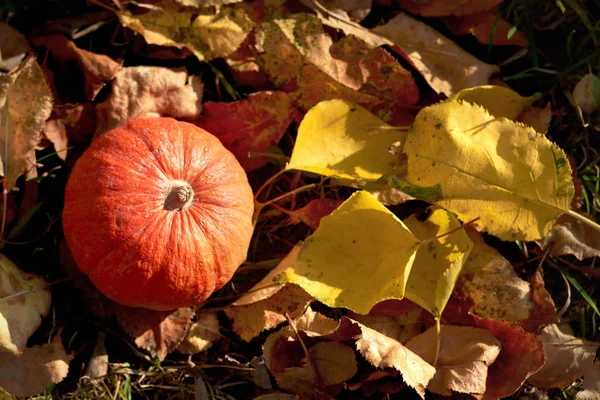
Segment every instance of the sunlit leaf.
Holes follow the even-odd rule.
[[[494,85],[483,85],[475,87],[464,89],[452,96],[450,100],[461,100],[479,105],[486,109],[490,114],[496,117],[502,117],[515,120],[523,110],[535,100],[538,96],[521,97],[518,93],[507,87]]]

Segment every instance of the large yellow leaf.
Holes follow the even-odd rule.
[[[449,101],[426,107],[420,111],[408,135],[404,150],[408,157],[408,170],[405,180],[414,185],[437,188],[426,200],[433,201],[455,213],[464,221],[480,218],[478,222],[485,230],[504,240],[536,240],[545,236],[558,216],[568,211],[570,202],[574,192],[569,164],[563,151],[545,137],[531,128],[509,120],[496,118],[480,106],[464,102]]]
[[[361,191],[355,193],[334,212],[321,220],[319,228],[306,240],[294,266],[286,270],[280,278],[284,281],[295,283],[320,301],[331,307],[344,307],[363,314],[368,313],[372,306],[385,299],[404,297],[405,287],[419,242],[400,220],[367,192]]]
[[[224,7],[216,14],[206,14],[205,10],[199,14],[198,10],[187,10],[166,3],[161,7],[152,8],[148,13],[133,15],[128,11],[118,13],[121,24],[142,35],[148,43],[163,46],[170,46],[182,49],[187,48],[201,61],[209,60],[219,57],[226,57],[235,51],[245,39],[254,25],[242,8]]]
[[[460,223],[452,214],[442,209],[435,209],[426,221],[420,222],[414,215],[403,222],[419,240],[426,241],[419,247],[406,287],[406,297],[431,312],[434,317],[439,318],[451,295],[458,277],[474,245],[464,230],[460,229],[453,233],[434,240],[428,240],[460,227]]]
[[[288,168],[316,173],[330,177],[336,177],[354,180],[375,181],[391,170],[390,165],[394,163],[395,157],[388,150],[393,143],[404,138],[406,133],[391,127],[362,107],[343,100],[330,100],[319,103],[308,112],[299,126],[297,139]]]
[[[515,120],[524,109],[539,97],[539,95],[535,95],[527,97],[521,97],[518,93],[507,87],[495,85],[483,85],[475,87],[464,89],[452,96],[451,100],[463,100],[472,103],[478,104],[485,108],[492,115],[498,117],[502,117]]]

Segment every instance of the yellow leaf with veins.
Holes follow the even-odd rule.
[[[504,240],[536,240],[545,236],[557,218],[568,210],[574,191],[569,163],[564,152],[553,143],[530,127],[502,118],[496,118],[479,105],[455,101],[447,101],[424,108],[419,112],[409,133],[403,150],[408,156],[408,171],[404,179],[413,185],[437,188],[429,200],[455,213],[464,221],[480,218],[478,222],[486,231]]]
[[[355,193],[337,209],[322,219],[319,228],[305,242],[293,267],[288,269],[280,276],[280,280],[298,284],[308,293],[330,307],[344,307],[363,314],[368,313],[372,306],[385,299],[404,297],[405,288],[419,242],[399,219],[367,192],[361,191]]]
[[[518,93],[507,87],[495,85],[483,85],[475,87],[464,89],[452,96],[450,100],[461,100],[477,104],[483,107],[492,115],[496,117],[502,117],[514,120],[518,117],[525,108],[537,99],[540,95],[535,95],[527,97],[521,97]]]

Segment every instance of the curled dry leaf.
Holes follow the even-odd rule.
[[[438,93],[443,93],[450,96],[462,89],[475,86],[487,84],[491,75],[499,71],[497,66],[484,63],[468,53],[457,45],[427,25],[405,14],[401,13],[390,20],[387,24],[373,28],[372,32],[388,39],[402,49],[399,55],[407,55],[409,60],[423,76],[432,88]]]
[[[244,169],[249,172],[265,165],[269,161],[267,156],[252,153],[262,153],[267,151],[270,146],[277,145],[287,128],[296,116],[296,109],[288,95],[280,90],[270,92],[258,92],[243,100],[228,103],[216,102],[204,102],[202,113],[195,123],[219,138],[224,145],[234,154]]]
[[[86,50],[78,48],[74,42],[70,40],[62,34],[49,34],[51,35],[33,37],[31,40],[34,45],[38,47],[46,47],[55,59],[62,63],[75,63],[81,71],[85,80],[85,95],[88,100],[93,100],[105,84],[113,79],[118,71],[121,69],[122,64],[114,61],[110,57],[100,54],[96,54]],[[70,82],[74,82],[72,72],[68,69],[64,72],[71,74]]]
[[[540,335],[543,345],[545,360],[544,366],[535,374],[529,378],[529,382],[535,386],[541,388],[555,388],[570,384],[585,374],[592,366],[595,356],[600,344],[592,342],[573,336],[573,332],[568,324],[552,324],[543,328]]]
[[[221,336],[220,331],[220,327],[216,312],[200,312],[196,314],[196,319],[190,326],[183,340],[176,349],[181,353],[188,354],[196,354],[204,351],[211,347],[214,341],[218,340]]]
[[[43,73],[34,56],[30,54],[17,69],[8,74],[0,74],[0,148],[4,149],[0,154],[0,173],[6,178],[6,188],[10,191],[14,186],[18,177],[27,170],[36,168],[31,163],[31,159],[35,159],[34,149],[40,140],[44,122],[48,119],[52,110],[52,95],[44,78]]]
[[[473,14],[492,9],[501,3],[503,0],[402,0],[402,7],[412,13],[419,14],[425,17],[437,17],[451,15],[459,16]]]
[[[108,370],[108,365],[109,361],[107,351],[105,345],[105,339],[106,335],[103,331],[99,331],[97,340],[89,360],[84,371],[85,383],[95,383],[101,381],[106,377]]]
[[[278,19],[262,24],[257,32],[256,47],[259,54],[257,62],[276,85],[289,92],[293,99],[302,107],[308,109],[321,101],[338,98],[350,101],[363,106],[387,121],[395,123],[405,123],[412,118],[406,107],[414,105],[418,99],[418,89],[410,73],[402,68],[391,55],[381,48],[372,48],[365,42],[355,36],[347,36],[336,42],[325,32],[318,18],[307,14],[297,14],[285,19]]]
[[[589,226],[570,217],[566,222],[555,224],[549,233],[542,241],[542,246],[545,250],[550,246],[550,254],[556,257],[564,255],[573,255],[579,260],[596,256],[600,256],[600,232]]]
[[[285,312],[292,318],[297,318],[302,315],[313,298],[297,285],[291,284],[278,284],[273,282],[273,278],[294,264],[301,247],[301,243],[294,246],[288,255],[258,283],[230,306],[224,309],[225,314],[232,320],[232,328],[244,341],[250,341],[264,330],[271,329],[275,327],[286,320]]]
[[[45,287],[46,283],[43,279],[36,275],[24,272],[5,256],[0,253],[0,354],[7,353],[14,355],[20,355],[26,348],[27,340],[40,325],[43,317],[47,315],[51,302],[51,294]],[[16,294],[21,294],[14,297],[10,297]]]
[[[51,385],[60,382],[67,376],[70,358],[66,353],[59,334],[58,333],[50,343],[25,349],[22,355],[18,356],[6,353],[0,353],[0,387],[17,397],[25,397],[34,396],[48,388]]]
[[[64,161],[66,159],[67,153],[68,142],[67,131],[63,121],[61,120],[53,119],[45,121],[42,131],[43,136],[47,141],[51,142],[54,147],[55,151],[60,158]],[[42,144],[38,147],[44,148],[44,144],[42,140]]]
[[[499,320],[475,318],[475,326],[485,329],[492,333],[501,343],[501,350],[495,362],[489,367],[486,385],[486,390],[482,400],[493,400],[512,395],[521,387],[525,380],[536,372],[544,365],[544,354],[542,342],[537,334],[526,332],[519,325]]]
[[[437,362],[435,375],[426,388],[433,392],[444,395],[450,395],[454,392],[473,394],[483,394],[486,390],[486,382],[489,366],[493,364],[500,352],[501,346],[500,342],[487,330],[470,327],[448,326],[442,326],[440,336],[441,343],[439,355]],[[437,342],[437,333],[435,327],[432,327],[422,334],[413,338],[405,346],[428,362],[433,363],[436,356]]]
[[[118,325],[134,339],[137,346],[145,350],[149,351],[151,355],[157,357],[162,360],[179,345],[184,338],[191,324],[191,320],[194,314],[194,308],[182,308],[171,311],[157,311],[140,308],[131,308],[120,305],[116,313]]]
[[[185,9],[163,2],[158,6],[152,7],[149,12],[133,16],[129,11],[117,12],[121,23],[144,37],[147,43],[162,46],[171,46],[180,49],[188,49],[201,61],[206,61],[221,57],[226,57],[234,52],[241,44],[252,29],[254,25],[242,7],[232,6],[220,7],[216,13],[207,8],[200,10]]]
[[[199,79],[188,76],[184,69],[173,70],[162,67],[136,66],[121,69],[116,75],[112,85],[111,93],[105,101],[97,106],[97,123],[95,135],[100,135],[134,118],[147,117],[170,116],[176,118],[191,119],[198,116],[202,108],[202,98],[203,86]]]

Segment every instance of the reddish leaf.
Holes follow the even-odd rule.
[[[277,144],[296,115],[296,111],[288,95],[280,91],[260,92],[251,95],[246,99],[229,103],[209,102],[205,103],[201,116],[195,121],[197,125],[217,136],[222,142],[236,157],[246,171],[252,171],[265,165],[269,157],[261,156],[249,156],[249,152],[265,152],[271,146]]]
[[[194,308],[182,308],[172,311],[157,311],[140,308],[133,308],[121,306],[116,313],[119,325],[134,339],[137,346],[148,351],[153,355],[162,360],[172,351],[176,349],[177,347],[185,337],[188,329],[191,324],[191,320],[194,314]]]
[[[451,16],[443,18],[444,23],[456,35],[472,34],[480,43],[485,44],[489,43],[492,30],[494,29],[493,45],[513,45],[523,47],[528,47],[528,41],[524,34],[518,31],[508,39],[507,34],[512,27],[509,23],[499,17],[498,13],[493,11],[484,11],[476,14],[463,15],[459,17]]]
[[[487,319],[475,317],[476,326],[490,331],[500,342],[502,346],[498,357],[488,370],[487,388],[483,399],[495,399],[509,396],[519,389],[524,382],[544,365],[544,354],[542,342],[537,335],[523,331],[521,326],[504,321]]]
[[[451,15],[459,16],[473,14],[493,8],[502,2],[502,0],[402,0],[402,7],[412,13],[420,14],[425,17],[437,17]]]
[[[289,216],[289,222],[292,224],[304,223],[311,228],[316,230],[322,217],[329,215],[333,211],[343,202],[343,200],[339,200],[323,198],[318,198],[312,200],[302,208],[287,212]]]
[[[557,314],[554,302],[550,294],[545,288],[544,280],[539,270],[537,270],[532,276],[530,281],[531,289],[531,299],[535,305],[535,309],[530,312],[529,318],[521,323],[521,324],[526,331],[533,332],[538,332],[540,327],[546,325],[554,323],[557,319]]]

